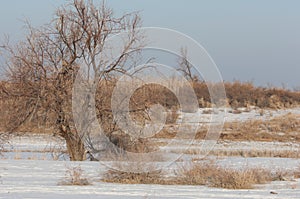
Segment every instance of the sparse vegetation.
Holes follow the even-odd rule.
[[[258,167],[256,168],[236,169],[232,168],[225,168],[216,164],[214,161],[206,161],[204,162],[200,162],[194,163],[188,167],[183,167],[178,174],[174,177],[170,177],[166,178],[160,171],[138,173],[132,172],[128,172],[116,170],[110,170],[107,172],[102,180],[105,182],[117,183],[132,184],[151,184],[174,185],[200,185],[220,188],[233,189],[251,189],[255,187],[255,185],[267,183],[273,181],[281,181],[292,180],[294,176],[293,174],[285,171],[278,170],[274,172],[270,170]]]
[[[272,179],[270,171],[263,169],[259,168],[255,168],[243,170],[241,170],[230,168],[225,168],[218,166],[212,162],[207,163],[196,163],[190,168],[185,168],[182,173],[181,184],[198,185],[206,185],[214,187],[224,188],[231,189],[248,189],[252,188],[256,184],[264,184]]]
[[[266,157],[295,158],[300,158],[300,149],[288,150],[279,150],[265,149],[261,149],[257,148],[259,149],[250,149],[252,150],[240,149],[232,150],[228,149],[218,150],[214,150],[210,151],[209,155],[215,156],[218,157],[230,157],[234,156],[241,157],[249,158],[254,157]],[[196,155],[206,155],[199,150],[195,150],[192,149],[188,150],[181,152],[185,154]],[[171,152],[175,153],[179,153],[179,151],[174,150]],[[193,160],[199,160],[197,158]]]
[[[132,184],[165,184],[166,182],[162,177],[161,171],[144,172],[140,173],[130,172],[116,170],[112,170],[112,169],[108,171],[103,178],[102,181],[107,182],[113,183]]]
[[[265,141],[269,142],[276,141],[281,142],[300,141],[300,134],[297,132],[300,132],[300,116],[296,114],[292,114],[288,114],[264,120],[259,119],[255,120],[254,119],[245,121],[225,122],[224,126],[221,133],[220,140],[241,141]],[[207,127],[203,126],[196,134],[196,139],[204,139],[207,132]]]
[[[243,122],[237,121],[239,122],[229,122],[225,123],[221,136],[221,139],[225,140],[246,141],[277,141],[281,142],[300,141],[300,134],[297,132],[300,132],[300,124],[299,115],[291,114],[280,116],[273,118],[269,120],[251,120]],[[200,134],[197,136],[199,137],[202,135]]]
[[[73,185],[82,186],[89,185],[91,184],[88,179],[84,174],[84,172],[81,167],[80,165],[76,166],[66,166],[65,178],[60,182],[57,184],[62,185]]]
[[[58,8],[49,22],[39,27],[35,27],[27,20],[24,25],[27,32],[19,43],[4,37],[0,47],[1,61],[0,96],[0,184],[0,198],[22,197],[27,198],[50,198],[54,196],[65,198],[76,196],[85,197],[92,193],[95,197],[129,197],[134,194],[147,198],[152,196],[153,190],[147,191],[153,186],[118,186],[114,184],[96,183],[94,177],[100,178],[98,171],[104,172],[101,181],[109,183],[136,184],[180,185],[188,190],[182,195],[183,190],[174,185],[172,192],[166,187],[157,186],[161,197],[170,198],[178,194],[182,197],[194,197],[199,191],[192,193],[191,189],[200,188],[211,197],[226,193],[224,198],[236,197],[232,192],[224,189],[252,189],[264,184],[276,181],[287,181],[286,185],[292,189],[299,188],[300,166],[296,169],[300,156],[300,87],[296,90],[268,87],[257,87],[253,83],[236,81],[215,83],[220,74],[213,75],[215,65],[205,64],[211,69],[202,74],[212,82],[206,82],[194,73],[195,69],[188,59],[188,49],[181,48],[181,56],[176,65],[170,56],[177,56],[176,52],[167,52],[163,44],[160,51],[166,55],[154,51],[156,42],[146,39],[147,29],[140,29],[142,21],[139,12],[116,14],[107,5],[105,0],[98,5],[92,0],[68,0],[67,3]],[[299,193],[298,189],[291,195],[290,189],[285,187],[281,194],[278,190],[238,191],[234,194],[245,194],[248,198],[256,194],[255,198],[276,194],[280,197],[293,197]],[[178,73],[172,70],[158,71],[164,67],[155,61],[171,62],[187,81],[177,78]],[[138,79],[148,83],[143,75],[154,75],[156,79],[149,78],[151,83],[138,86],[133,93],[131,88],[136,86],[134,80],[138,73],[142,74]],[[218,119],[229,108],[229,117],[222,130],[218,131],[221,123],[208,120],[214,116]],[[193,63],[207,53],[200,53],[198,58],[193,52]],[[76,162],[67,164],[61,160],[72,161],[84,161],[79,166]],[[156,56],[145,60],[143,56],[144,50],[146,56]],[[157,74],[143,69],[157,69]],[[211,96],[220,96],[224,94],[224,98],[219,100]],[[191,92],[185,82],[194,89],[195,93]],[[155,80],[164,81],[163,86],[158,84]],[[182,34],[176,41],[185,40]],[[205,63],[214,61],[208,56]],[[118,37],[119,41],[111,43],[112,39]],[[155,45],[148,49],[147,42]],[[167,189],[169,194],[160,194]],[[269,158],[247,158],[249,157],[271,157]],[[49,141],[47,138],[61,138]],[[283,161],[290,161],[286,167]],[[116,85],[122,88],[117,92]],[[87,174],[83,168],[90,169]],[[99,166],[99,162],[108,164]],[[58,183],[57,176],[62,177]],[[225,86],[227,97],[223,91]],[[218,104],[226,104],[219,108]],[[273,165],[278,161],[281,165]],[[119,38],[120,32],[124,37]],[[188,46],[193,43],[185,42]],[[209,128],[211,135],[207,134]],[[114,52],[116,46],[118,52]]]

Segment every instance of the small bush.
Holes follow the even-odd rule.
[[[88,181],[88,180],[84,175],[83,171],[80,165],[76,166],[70,167],[67,167],[65,175],[65,179],[58,184],[61,185],[72,185],[83,186],[92,184]]]
[[[161,172],[161,171],[144,172],[140,173],[130,172],[125,171],[113,170],[112,169],[108,171],[103,178],[102,181],[107,182],[113,183],[132,184],[165,184],[165,182],[162,177]]]
[[[251,168],[241,169],[225,168],[216,164],[214,161],[206,161],[204,162],[200,162],[194,163],[190,166],[182,167],[180,171],[175,173],[175,176],[166,178],[161,171],[155,170],[157,171],[152,170],[148,172],[139,173],[117,170],[109,170],[104,176],[102,180],[105,182],[115,183],[130,184],[150,184],[173,185],[200,185],[220,188],[231,189],[251,189],[255,187],[255,185],[267,183],[273,181],[284,181],[291,180],[295,177],[300,177],[300,172],[296,173],[279,170],[273,172],[269,170],[262,168]]]
[[[270,172],[266,171],[267,170],[257,168],[253,169],[239,170],[229,169],[219,168],[217,173],[213,176],[211,182],[211,186],[216,187],[231,189],[248,189],[252,188],[256,184],[263,184],[269,181],[271,181],[271,176]]]
[[[163,176],[161,169],[158,168],[155,162],[161,161],[161,157],[153,156],[155,157],[145,157],[140,159],[134,156],[132,157],[128,156],[124,159],[120,159],[114,162],[111,169],[110,169],[102,176],[102,181],[107,182],[113,183],[132,184],[165,184],[166,182]]]
[[[197,185],[207,185],[213,187],[223,188],[230,189],[248,189],[252,188],[256,184],[262,184],[268,182],[272,180],[272,176],[270,172],[264,169],[258,168],[248,169],[244,170],[240,170],[225,168],[220,167],[210,161],[209,163],[197,163],[190,168],[191,169],[186,169],[182,172],[182,176],[180,180],[180,184]]]

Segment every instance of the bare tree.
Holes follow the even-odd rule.
[[[88,82],[94,79],[99,80],[107,78],[114,74],[126,72],[124,64],[129,57],[131,51],[137,51],[141,48],[143,39],[142,35],[138,30],[141,23],[139,15],[135,13],[126,14],[120,17],[114,17],[113,11],[103,3],[98,7],[91,1],[75,0],[58,9],[54,19],[48,24],[39,28],[32,27],[30,23],[26,23],[29,33],[24,41],[12,46],[9,42],[3,43],[2,48],[9,56],[6,63],[6,68],[8,69],[7,80],[1,87],[2,96],[5,100],[10,101],[11,106],[7,107],[10,113],[9,123],[6,127],[11,131],[16,131],[20,126],[28,121],[42,120],[48,125],[54,127],[56,134],[64,138],[66,142],[68,152],[71,160],[78,161],[84,160],[85,153],[85,145],[81,134],[76,130],[72,114],[72,90],[76,76],[80,67],[84,65],[86,73],[85,77]],[[120,54],[111,64],[105,58],[104,49],[109,48],[107,44],[110,37],[123,31],[128,31],[128,36],[119,44]]]
[[[185,78],[191,81],[195,80],[196,78],[196,77],[193,73],[193,68],[192,64],[188,61],[188,52],[186,48],[181,48],[181,56],[178,61],[179,67],[176,69],[183,74]]]

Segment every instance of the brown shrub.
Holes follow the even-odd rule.
[[[268,182],[272,180],[271,172],[264,169],[258,168],[254,168],[250,169],[240,170],[225,168],[220,167],[210,161],[209,163],[196,163],[189,169],[185,169],[182,173],[182,177],[179,181],[183,184],[194,185],[208,185],[214,187],[232,189],[248,189],[252,188],[256,184],[262,184]]]
[[[300,92],[295,92],[279,88],[268,88],[256,87],[251,83],[235,81],[231,83],[227,82],[224,83],[226,91],[228,104],[230,106],[236,110],[240,107],[246,107],[255,106],[262,109],[267,108],[277,109],[280,108],[289,108],[294,107],[300,104]],[[131,97],[130,104],[131,113],[130,114],[134,120],[143,123],[147,118],[145,110],[154,104],[159,104],[166,108],[166,110],[172,110],[167,117],[167,123],[170,124],[175,123],[178,116],[176,112],[180,107],[178,100],[172,92],[163,86],[154,84],[147,84],[137,89]],[[116,127],[113,122],[113,117],[110,105],[111,105],[111,96],[117,81],[116,79],[112,79],[99,82],[99,88],[96,93],[96,107],[98,119],[106,133],[110,134]],[[55,123],[54,117],[49,114],[40,113],[26,121],[22,127],[17,130],[19,132],[52,133],[51,124]],[[210,97],[206,83],[203,81],[196,81],[190,82],[194,90],[198,100],[199,107],[210,107],[212,106]],[[7,123],[9,117],[10,117],[8,109],[14,100],[4,100],[5,93],[1,92],[0,95],[0,109],[2,114],[0,116],[0,130],[5,131],[3,130],[12,125]],[[178,85],[179,91],[182,84],[179,82],[174,82],[170,78],[170,85]],[[5,82],[0,82],[0,86],[5,85],[6,87],[15,86]],[[188,97],[184,100],[188,102],[190,96],[186,95]],[[46,118],[42,115],[47,115],[47,118]],[[18,100],[22,102],[22,98]],[[239,111],[234,112],[239,113]]]
[[[220,139],[225,140],[242,141],[246,140],[247,141],[277,141],[281,142],[296,141],[300,141],[300,134],[295,132],[300,132],[300,115],[292,114],[288,114],[276,117],[270,120],[251,120],[243,122],[226,122],[223,129],[221,134]],[[203,134],[203,132],[199,132],[198,134]]]
[[[105,174],[102,180],[102,181],[112,183],[132,184],[164,184],[166,183],[161,174],[161,171],[144,172],[140,173],[130,172],[115,170],[110,169],[106,174]]]
[[[82,169],[80,165],[78,166],[70,167],[66,167],[65,177],[62,181],[57,184],[62,185],[75,185],[82,186],[89,185],[91,184],[88,179],[89,178],[85,177]]]
[[[128,172],[117,170],[109,170],[104,176],[102,180],[105,182],[115,183],[134,184],[151,184],[174,185],[200,185],[220,188],[233,189],[250,189],[255,187],[255,185],[267,183],[273,181],[281,181],[292,180],[294,176],[296,177],[300,177],[299,171],[298,175],[293,173],[285,171],[279,170],[272,172],[269,170],[259,167],[242,169],[226,168],[219,166],[213,161],[209,160],[204,161],[195,163],[189,166],[183,166],[179,172],[173,177],[165,177],[161,171],[143,172],[142,173]]]
[[[281,88],[268,88],[256,87],[251,83],[243,83],[238,81],[232,82],[234,83],[226,82],[225,85],[226,93],[229,103],[232,108],[245,107],[250,106],[248,105],[255,106],[261,108],[287,108],[299,105],[300,99],[300,92],[295,92]]]

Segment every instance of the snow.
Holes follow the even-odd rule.
[[[4,147],[5,151],[2,156],[0,154],[0,199],[6,199],[67,198],[107,198],[111,199],[124,198],[185,198],[189,199],[204,198],[222,198],[226,199],[243,198],[265,199],[278,198],[300,198],[300,179],[292,181],[274,182],[264,185],[259,185],[255,189],[247,190],[233,190],[214,188],[203,186],[194,186],[138,185],[116,184],[101,182],[101,175],[107,171],[107,165],[113,164],[113,162],[92,162],[88,161],[80,162],[65,161],[69,158],[63,153],[66,149],[64,141],[51,135],[26,134],[22,136],[14,137]],[[300,166],[300,159],[263,157],[220,157],[210,156],[206,159],[212,159],[220,166],[238,169],[253,168],[257,167],[270,169],[275,171],[278,170],[290,171],[294,170]],[[299,152],[300,148],[300,143],[294,142],[256,142],[218,141],[212,150],[219,151],[240,151],[265,150],[280,151]],[[165,156],[176,156],[180,157],[179,162],[171,165],[166,170],[166,175],[170,175],[177,169],[185,164],[192,159],[197,159],[198,155],[185,153],[185,149],[192,150],[197,150],[204,142],[200,140],[173,139],[172,144],[160,148]],[[225,121],[243,121],[255,119],[266,120],[289,113],[300,114],[300,107],[295,109],[273,110],[265,111],[265,115],[260,115],[259,110],[253,109],[248,112],[243,112],[240,114],[226,113]],[[92,185],[86,186],[62,186],[58,184],[65,178],[66,167],[80,165],[85,174],[92,183]],[[201,114],[205,109],[201,109],[196,113],[200,118],[200,122],[205,124],[210,122],[212,114]],[[194,118],[192,113],[183,113],[190,124],[197,122],[199,118]],[[168,143],[169,139],[157,139],[156,141],[163,143]],[[226,110],[220,110],[214,115],[222,115]],[[271,190],[278,194],[270,194]],[[163,162],[157,162],[157,164],[163,164]]]
[[[98,162],[77,162],[73,163],[60,161],[21,160],[0,160],[0,171],[1,175],[0,182],[0,198],[6,199],[45,198],[75,198],[109,198],[113,199],[122,198],[191,198],[232,198],[258,198],[299,198],[300,194],[300,181],[288,182],[275,182],[271,184],[262,186],[256,189],[246,190],[230,190],[206,187],[204,186],[185,186],[141,185],[129,185],[106,183],[100,182],[100,173],[104,170]],[[88,186],[59,186],[58,183],[63,179],[66,168],[66,165],[81,165],[86,175],[92,178],[92,185]],[[270,190],[279,194],[270,194]]]
[[[220,108],[199,108],[199,110],[195,113],[186,113],[178,112],[179,114],[179,122],[181,122],[182,115],[186,116],[189,120],[188,121],[192,123],[200,122],[204,123],[208,123],[211,121],[212,117],[218,117],[223,118],[223,115],[226,122],[242,121],[253,120],[268,120],[273,118],[276,117],[285,115],[289,113],[294,114],[300,114],[300,107],[296,107],[298,108],[280,109],[276,110],[272,109],[268,110],[264,110],[264,114],[261,115],[261,110],[256,108],[253,108],[247,111],[243,109],[238,109],[242,112],[238,114],[233,113],[234,110],[230,108],[226,109]],[[207,114],[203,113],[207,111],[211,112],[213,113]],[[189,118],[192,114],[195,118]]]

